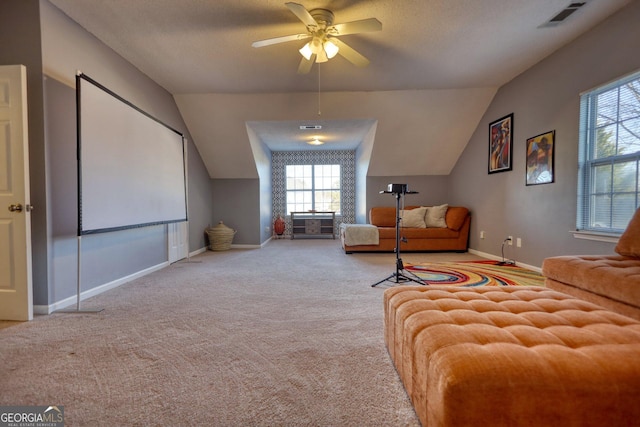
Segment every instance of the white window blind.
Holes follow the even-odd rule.
[[[581,95],[580,116],[577,230],[620,234],[624,231],[630,219],[639,205],[640,177],[640,71],[631,75],[585,93]]]

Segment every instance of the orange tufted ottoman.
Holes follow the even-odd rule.
[[[640,322],[567,295],[543,288],[521,287],[488,287],[474,288],[397,286],[384,291],[385,341],[390,355],[423,426],[621,426],[640,425]]]

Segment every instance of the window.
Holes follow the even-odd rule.
[[[640,72],[585,93],[581,96],[577,225],[578,230],[615,233],[622,233],[639,205],[640,183]]]
[[[310,210],[323,211],[334,211],[339,215],[341,208],[341,181],[340,164],[333,165],[286,165],[286,173],[287,213],[294,212],[302,212]]]

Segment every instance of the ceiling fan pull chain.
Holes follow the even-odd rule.
[[[321,108],[320,103],[321,105],[320,94],[320,72],[321,64],[318,63],[318,114],[320,117],[321,113]]]

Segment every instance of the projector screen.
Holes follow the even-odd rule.
[[[161,122],[85,75],[79,73],[76,78],[78,141],[78,235],[107,232],[138,227],[183,221],[187,220],[185,157],[183,135]]]

